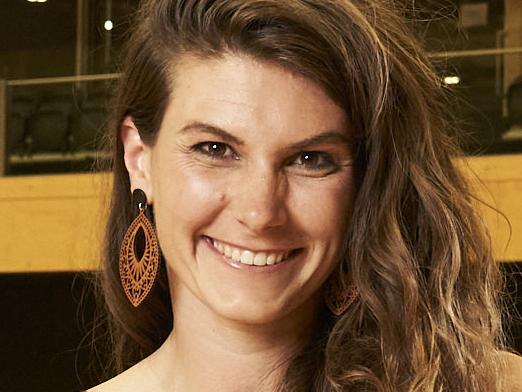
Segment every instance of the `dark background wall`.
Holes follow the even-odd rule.
[[[65,392],[85,389],[96,384],[96,375],[99,374],[98,360],[91,351],[91,331],[94,321],[94,301],[89,289],[89,276],[84,273],[35,273],[31,274],[0,274],[0,308],[2,312],[0,323],[0,390],[12,392],[35,392],[42,391]],[[522,338],[521,319],[516,315],[522,313],[522,263],[502,264],[507,280],[506,292],[511,296],[508,298],[510,317],[506,317],[506,329],[511,336],[510,346],[522,353]]]
[[[67,391],[74,391],[83,389],[94,384],[93,375],[89,374],[91,364],[90,353],[90,335],[88,331],[92,326],[94,314],[94,301],[88,290],[88,276],[82,273],[34,273],[30,274],[0,274],[0,307],[2,314],[0,321],[0,390],[8,392]]]

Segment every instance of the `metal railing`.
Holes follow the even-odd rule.
[[[122,74],[117,73],[108,73],[104,74],[97,74],[70,76],[52,77],[22,79],[0,80],[0,176],[6,175],[6,168],[11,162],[16,164],[26,162],[31,159],[19,156],[7,157],[7,150],[6,146],[7,136],[7,101],[6,96],[8,89],[16,88],[24,86],[37,86],[72,83],[78,86],[83,83],[92,82],[110,81],[118,79]],[[437,52],[432,52],[427,55],[431,58],[437,59],[446,58],[450,59],[495,56],[502,59],[505,55],[522,54],[522,47],[506,47],[504,48],[487,48],[483,49]],[[51,160],[71,160],[82,159],[88,156],[96,156],[99,152],[93,151],[91,152],[83,152],[73,156],[71,155],[41,154],[41,157],[35,157],[34,160],[43,162]]]
[[[19,86],[40,85],[49,84],[72,83],[88,82],[99,81],[114,80],[119,78],[122,75],[118,73],[110,73],[106,74],[101,74],[83,75],[73,76],[51,77],[42,78],[20,79],[16,79],[6,80],[7,86]]]
[[[455,51],[435,52],[429,53],[429,58],[458,58],[473,57],[494,56],[514,54],[522,53],[522,47],[509,47],[505,48],[495,48],[483,49],[465,50]]]
[[[107,156],[105,153],[96,150],[88,151],[83,150],[71,152],[45,152],[27,155],[21,154],[13,154],[8,151],[8,133],[9,101],[8,97],[16,95],[15,91],[22,89],[26,90],[32,86],[38,87],[40,93],[44,90],[51,93],[55,92],[53,85],[67,84],[71,84],[71,101],[75,102],[71,106],[77,110],[76,101],[77,93],[79,92],[78,87],[83,86],[90,82],[101,82],[115,80],[119,78],[121,74],[115,73],[53,77],[22,79],[0,80],[0,176],[4,176],[8,173],[8,169],[16,165],[20,167],[32,164],[43,164],[51,162],[59,163],[76,162],[89,159],[93,161]],[[33,95],[40,95],[37,92]],[[44,86],[52,86],[49,88]]]
[[[9,79],[5,81],[7,86],[23,86],[48,84],[71,83],[113,80],[117,79],[122,75],[119,73],[107,73],[105,74],[95,74],[70,76],[35,78],[21,79]],[[514,54],[522,54],[522,47],[509,47],[505,48],[492,48],[468,50],[433,52],[428,54],[428,58],[460,58],[473,57],[494,56]]]

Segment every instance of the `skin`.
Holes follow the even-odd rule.
[[[155,220],[159,241],[166,260],[173,306],[175,328],[162,346],[153,354],[125,372],[92,390],[101,392],[137,390],[160,391],[273,391],[285,370],[283,361],[309,338],[321,299],[321,288],[338,261],[338,252],[349,217],[355,191],[349,128],[343,111],[313,82],[276,65],[241,56],[227,55],[220,59],[202,60],[186,57],[172,69],[175,78],[171,98],[155,146],[147,146],[141,140],[131,117],[123,121],[121,133],[132,189],[142,188],[155,209]],[[244,248],[255,250],[300,249],[300,253],[272,273],[236,269],[229,264],[204,240],[206,236]],[[520,357],[509,354],[501,354],[506,364],[506,391],[522,391]],[[331,131],[342,136],[306,146],[294,147],[296,143],[326,132]],[[202,127],[184,128],[195,122],[209,123],[225,131],[229,136],[218,135]],[[335,163],[335,169],[324,165],[327,153]],[[318,151],[307,164],[304,152]],[[233,142],[230,136],[243,142]]]
[[[187,57],[175,66],[173,91],[155,146],[144,145],[131,118],[125,119],[122,129],[126,165],[130,176],[132,189],[143,189],[154,208],[158,238],[167,264],[173,307],[175,329],[162,347],[136,367],[149,390],[192,391],[211,390],[216,391],[273,390],[284,369],[271,370],[307,341],[321,300],[321,287],[338,262],[338,253],[348,221],[355,189],[350,135],[344,111],[330,99],[318,85],[277,65],[237,55],[227,55],[220,59],[202,60]],[[206,241],[207,237],[255,251],[297,251],[296,255],[269,273],[263,267],[247,270],[233,267]],[[210,124],[215,128],[193,124]]]

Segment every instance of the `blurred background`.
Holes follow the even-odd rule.
[[[90,274],[98,265],[102,230],[111,180],[107,173],[93,171],[94,163],[106,160],[108,156],[101,135],[105,124],[113,83],[118,77],[118,58],[137,0],[2,0],[0,4],[0,306],[3,310],[0,320],[0,389],[7,391],[72,391],[92,386],[97,369],[91,357],[91,330],[94,324],[94,300],[87,289]],[[496,258],[506,275],[507,287],[506,305],[512,317],[504,317],[510,345],[520,352],[522,348],[521,322],[517,315],[520,310],[522,250],[522,0],[412,0],[406,2],[413,29],[424,43],[450,97],[447,116],[456,119],[456,132],[467,155],[462,161],[481,199],[501,212],[503,216],[482,204],[477,204],[492,233]]]

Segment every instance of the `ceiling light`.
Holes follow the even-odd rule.
[[[28,2],[37,3],[44,3],[48,1],[46,0],[27,0]]]
[[[109,31],[113,29],[113,22],[111,20],[107,20],[104,22],[104,26],[105,30]]]
[[[460,78],[457,76],[447,76],[443,78],[445,85],[456,85],[460,83]]]

